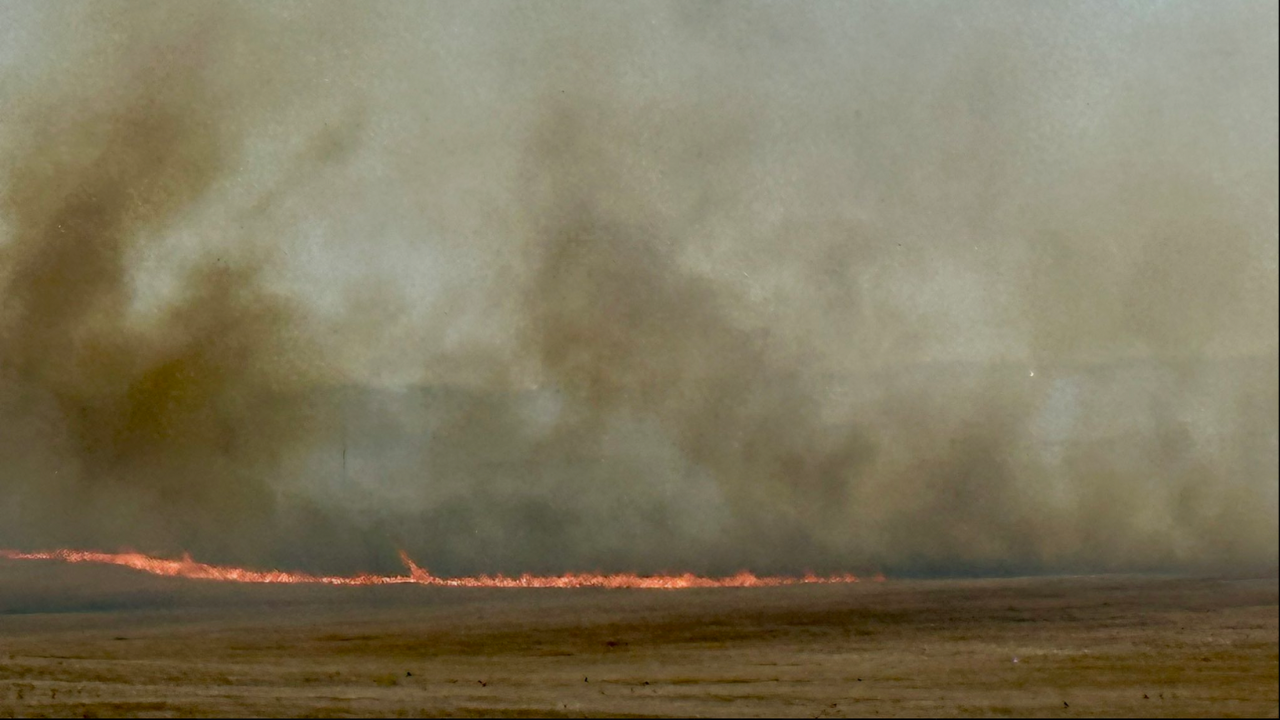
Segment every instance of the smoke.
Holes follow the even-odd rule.
[[[99,29],[64,30],[31,5],[8,10],[31,37],[0,58],[0,90],[16,110],[2,128],[0,389],[0,543],[190,551],[205,559],[342,571],[393,567],[398,546],[440,573],[581,570],[869,570],[932,574],[1164,569],[1248,571],[1277,561],[1276,45],[1274,9],[1241,3],[1211,14],[1191,6],[1034,8],[1000,4],[943,15],[930,6],[598,6],[383,6],[360,15],[338,6],[185,5],[84,9]]]
[[[207,33],[194,28],[198,18],[129,12],[129,21],[192,24],[171,42],[147,41],[107,60],[110,66],[79,82],[60,72],[48,80],[57,86],[10,126],[3,214],[9,237],[3,249],[4,305],[0,320],[0,367],[4,380],[0,415],[7,430],[0,451],[5,471],[6,534],[31,541],[100,545],[218,546],[235,558],[254,559],[262,550],[254,542],[273,521],[277,500],[271,481],[284,456],[315,432],[317,415],[302,388],[323,376],[306,318],[295,301],[272,291],[263,277],[265,265],[252,239],[231,230],[205,240],[198,256],[172,269],[175,288],[159,301],[148,298],[140,277],[166,249],[163,242],[235,167],[241,139],[218,103],[256,98],[216,83],[215,33],[229,18],[203,13],[215,26]],[[248,209],[237,226],[257,231]]]

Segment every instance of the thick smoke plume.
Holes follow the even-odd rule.
[[[64,8],[84,23],[64,23],[39,6],[9,6],[12,39],[0,56],[0,95],[9,111],[0,132],[0,546],[122,548],[330,572],[392,568],[401,547],[439,573],[599,570],[957,573],[1137,570],[1252,571],[1277,561],[1276,13],[1260,4],[1152,8],[880,5],[467,6],[210,5]]]
[[[214,40],[192,31],[167,42],[151,42],[114,59],[91,98],[65,96],[95,91],[91,81],[34,98],[30,113],[11,118],[3,212],[8,238],[3,250],[4,304],[0,320],[0,367],[4,380],[3,401],[6,534],[20,539],[71,544],[217,548],[244,560],[260,557],[262,530],[274,522],[277,500],[272,481],[284,455],[315,432],[317,415],[304,390],[319,379],[310,332],[296,301],[269,290],[258,253],[235,231],[211,239],[198,257],[176,271],[176,289],[158,303],[140,297],[139,275],[183,220],[233,169],[244,148],[217,102],[250,97],[215,86],[216,60],[205,53]]]

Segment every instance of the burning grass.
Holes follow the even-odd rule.
[[[577,588],[644,589],[741,588],[844,584],[858,583],[860,578],[851,574],[820,576],[810,574],[800,577],[760,576],[744,571],[732,576],[716,578],[696,576],[692,574],[662,575],[571,573],[556,576],[522,575],[515,577],[482,575],[469,577],[441,578],[431,574],[401,551],[400,555],[408,571],[406,575],[380,575],[330,576],[275,570],[256,570],[238,567],[213,565],[196,561],[186,555],[176,561],[133,552],[113,553],[61,549],[47,552],[25,552],[0,549],[0,558],[22,561],[56,561],[74,564],[84,563],[121,566],[154,575],[199,580],[256,584],[311,584],[341,586],[413,585],[478,588]],[[873,580],[882,581],[884,576],[876,575]]]

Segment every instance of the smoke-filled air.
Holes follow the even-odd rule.
[[[0,548],[138,553],[324,576],[398,571],[402,552],[433,573],[696,573],[945,575],[1131,571],[1248,573],[1277,564],[1277,10],[1273,3],[307,3],[6,3],[0,6]]]

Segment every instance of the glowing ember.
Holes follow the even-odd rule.
[[[448,587],[494,588],[564,588],[669,589],[736,587],[772,587],[809,584],[845,584],[859,582],[859,578],[850,574],[824,576],[806,575],[802,577],[760,577],[748,572],[721,578],[700,577],[691,574],[642,576],[634,574],[604,574],[585,573],[550,576],[523,575],[515,577],[481,575],[472,577],[439,578],[420,567],[402,551],[400,556],[408,571],[407,575],[326,576],[274,570],[262,571],[200,563],[185,555],[179,560],[163,559],[139,553],[110,553],[64,549],[45,552],[26,552],[0,549],[0,558],[12,560],[37,560],[116,565],[159,576],[241,583],[316,584],[343,586],[362,586],[407,584]],[[883,581],[883,575],[876,575],[872,580]]]

